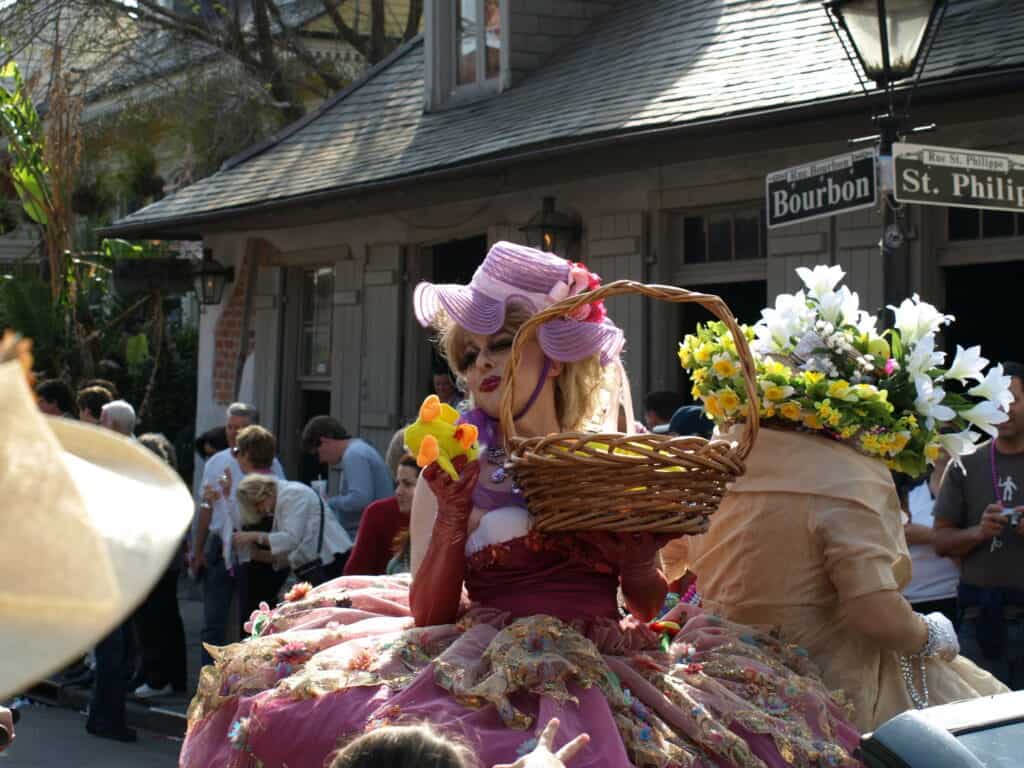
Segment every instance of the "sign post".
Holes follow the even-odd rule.
[[[876,150],[871,148],[845,154],[775,172],[766,177],[767,226],[772,228],[859,209],[877,206],[878,192],[876,177]]]
[[[895,143],[893,149],[895,185],[894,196],[900,203],[909,202],[927,205],[950,206],[1024,212],[1024,155],[1019,155],[900,143]]]

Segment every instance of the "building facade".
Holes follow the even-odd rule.
[[[869,209],[768,230],[765,219],[765,176],[773,171],[842,153],[851,137],[870,134],[873,102],[863,96],[819,5],[789,0],[755,0],[745,3],[545,3],[480,1],[478,19],[494,19],[496,30],[469,30],[443,65],[436,41],[464,29],[428,3],[427,31],[272,146],[241,157],[212,177],[118,223],[113,230],[121,236],[200,237],[220,262],[236,266],[236,278],[221,306],[204,308],[201,327],[198,429],[219,422],[224,404],[238,397],[254,400],[280,438],[287,471],[304,473],[297,435],[308,416],[331,412],[350,430],[383,447],[428,393],[433,353],[428,334],[412,319],[409,297],[418,280],[465,282],[495,240],[525,241],[522,228],[548,196],[580,222],[580,236],[563,255],[582,262],[605,278],[667,283],[723,296],[741,321],[752,323],[776,294],[796,289],[796,266],[840,263],[863,306],[875,310],[884,304],[886,270],[879,247],[881,212]],[[993,359],[1022,358],[1016,306],[1024,275],[1024,213],[907,206],[911,289],[960,319],[947,344],[980,344]],[[1024,52],[986,56],[978,29],[1005,36],[1024,19],[1000,17],[987,2],[953,2],[914,100],[913,124],[937,124],[922,143],[1024,153]],[[676,342],[706,315],[700,308],[622,297],[609,301],[609,313],[627,334],[626,364],[636,401],[651,389],[688,389],[675,357]]]

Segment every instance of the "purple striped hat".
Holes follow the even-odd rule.
[[[535,314],[557,300],[595,286],[600,279],[581,265],[571,263],[555,255],[521,245],[502,241],[493,245],[468,285],[419,283],[414,291],[414,312],[422,326],[433,326],[441,309],[461,327],[475,334],[489,335],[503,328],[507,303],[512,300],[530,307]],[[538,343],[549,358],[563,362],[577,362],[600,352],[602,366],[618,359],[624,344],[623,332],[605,316],[603,302],[583,307],[574,317],[550,320],[538,329]]]

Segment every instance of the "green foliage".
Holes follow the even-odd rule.
[[[138,369],[152,359],[149,350],[148,338],[145,333],[139,333],[127,337],[125,347],[125,357],[128,367]]]
[[[26,269],[18,269],[12,278],[0,278],[0,328],[12,328],[32,340],[36,369],[41,377],[62,377],[74,386],[86,379],[100,377],[113,381],[121,396],[137,407],[146,402],[138,430],[163,432],[175,445],[189,445],[194,428],[198,343],[197,329],[183,320],[179,300],[154,297],[140,304],[140,296],[120,297],[111,293],[108,282],[86,279],[84,273],[99,265],[78,261],[77,270],[81,288],[76,294],[78,304],[67,312],[52,304],[48,284]],[[72,333],[72,322],[78,325],[78,333]],[[181,458],[188,459],[188,451],[181,451]],[[91,331],[83,331],[86,322]]]
[[[52,305],[49,284],[30,274],[28,267],[17,267],[14,275],[0,281],[0,328],[12,328],[33,340],[35,356],[39,359],[62,361],[67,351],[68,339],[62,313]]]
[[[12,59],[0,71],[0,136],[6,140],[11,161],[9,171],[11,181],[26,214],[30,219],[41,226],[47,225],[51,194],[47,169],[44,158],[44,137],[43,126],[17,65]],[[6,49],[1,39],[0,41],[0,52]]]

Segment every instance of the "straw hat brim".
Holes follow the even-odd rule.
[[[0,364],[0,525],[0,697],[21,691],[85,652],[143,602],[179,548],[193,510],[190,493],[180,477],[158,457],[134,441],[103,428],[40,414],[17,363]]]

